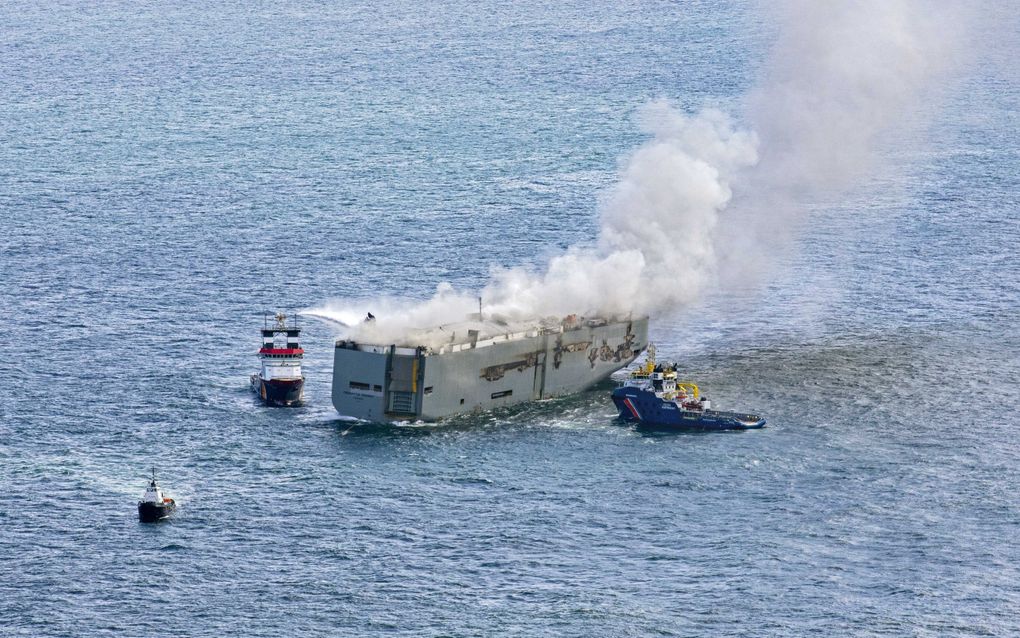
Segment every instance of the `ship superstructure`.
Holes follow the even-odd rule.
[[[633,361],[647,347],[648,317],[632,318],[579,317],[575,315],[516,323],[483,322],[479,314],[477,320],[445,325],[420,332],[396,344],[366,344],[343,338],[335,343],[332,401],[339,414],[371,421],[432,421],[462,413],[479,411],[574,393],[585,389]]]
[[[267,319],[262,330],[262,345],[258,353],[261,365],[260,371],[251,375],[251,387],[267,405],[288,406],[300,402],[303,396],[304,378],[301,367],[304,351],[300,346],[299,337],[301,329],[295,322],[288,326],[286,322],[286,315],[279,313],[274,316],[275,323],[271,324]]]

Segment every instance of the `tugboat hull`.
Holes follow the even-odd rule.
[[[302,401],[304,379],[277,379],[265,380],[257,375],[253,375],[252,382],[253,389],[267,405],[288,406],[294,405]]]
[[[687,410],[670,401],[657,397],[653,392],[630,386],[624,386],[614,390],[612,397],[622,419],[658,428],[674,430],[736,430],[757,429],[766,425],[766,420],[758,415],[712,410]]]
[[[168,501],[161,504],[146,502],[140,502],[138,505],[138,512],[139,520],[144,523],[154,523],[169,517],[175,511],[175,503],[172,499],[168,499]]]

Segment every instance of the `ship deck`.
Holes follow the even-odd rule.
[[[366,335],[370,341],[364,342],[349,338],[337,340],[336,346],[365,352],[382,354],[389,353],[408,355],[422,354],[426,356],[453,353],[529,339],[545,335],[560,334],[572,331],[605,326],[611,323],[629,321],[629,318],[614,318],[569,316],[564,319],[551,317],[546,319],[512,322],[497,318],[490,320],[469,320],[437,326],[432,328],[412,330],[403,338],[394,343],[372,343],[370,330]]]

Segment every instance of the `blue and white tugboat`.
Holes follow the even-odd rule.
[[[765,418],[753,414],[712,410],[710,401],[700,394],[698,386],[690,381],[678,381],[676,367],[672,365],[657,365],[655,361],[655,347],[649,344],[646,363],[632,372],[627,380],[613,392],[612,397],[622,419],[658,428],[685,430],[739,430],[762,428],[766,422]]]
[[[262,330],[262,346],[258,353],[261,363],[260,371],[251,375],[251,388],[267,405],[290,406],[299,403],[303,397],[304,376],[302,376],[301,364],[304,352],[299,343],[300,328],[295,323],[289,326],[286,323],[286,315],[278,312],[275,316],[275,324],[270,325],[267,319]]]
[[[170,516],[175,511],[176,505],[174,499],[167,497],[157,485],[154,467],[152,477],[142,499],[138,503],[138,515],[141,522],[146,523],[155,523]]]

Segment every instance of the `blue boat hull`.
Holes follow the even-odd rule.
[[[699,411],[687,410],[678,407],[674,402],[661,399],[652,392],[631,386],[624,386],[614,390],[612,397],[622,419],[647,425],[671,429],[700,430],[741,430],[762,428],[766,422],[764,418],[756,415],[741,413],[710,410]]]

